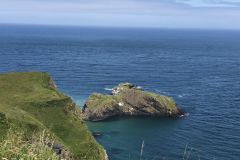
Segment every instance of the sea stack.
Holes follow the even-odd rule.
[[[112,89],[113,90],[110,95],[106,95],[98,93],[92,93],[87,100],[83,108],[82,112],[82,116],[83,120],[100,121],[114,116],[131,115],[137,115],[160,116],[179,117],[187,115],[186,111],[178,107],[174,100],[172,98],[162,95],[151,92],[144,91],[140,87],[132,85],[131,83],[122,83]]]

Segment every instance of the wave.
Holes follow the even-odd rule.
[[[179,117],[189,116],[189,113],[185,114],[187,115],[180,115]]]
[[[183,98],[183,95],[178,95],[178,98]]]
[[[193,94],[180,94],[179,93],[178,98],[185,98],[191,96]]]
[[[160,93],[163,94],[167,95],[171,95],[172,94],[162,91],[161,91],[157,89],[155,89],[155,91]]]
[[[113,88],[104,88],[104,90],[113,90]]]

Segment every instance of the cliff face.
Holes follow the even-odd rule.
[[[82,118],[85,120],[97,121],[106,119],[106,118],[119,115],[138,115],[161,116],[167,116],[174,117],[185,116],[186,112],[182,109],[178,107],[173,99],[169,97],[162,95],[150,92],[145,91],[140,88],[129,83],[123,83],[113,88],[111,95],[105,95],[98,93],[92,93],[87,100],[83,108],[82,113],[83,113]]]
[[[9,127],[9,125],[20,126],[31,136],[36,132],[40,132],[43,130],[49,130],[64,147],[71,152],[74,159],[86,159],[95,160],[97,159],[102,160],[106,158],[105,150],[95,140],[82,119],[80,107],[73,102],[72,98],[57,90],[57,88],[54,82],[48,73],[37,71],[25,71],[23,72],[0,73],[0,141],[1,141]]]

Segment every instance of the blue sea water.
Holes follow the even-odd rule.
[[[102,135],[94,138],[107,150],[110,160],[118,160],[127,159],[140,160],[163,159],[166,154],[168,160],[182,159],[186,144],[188,144],[186,156],[191,148],[190,159],[198,159],[198,151],[200,159],[233,160],[240,159],[240,31],[218,30],[162,29],[107,28],[85,27],[43,26],[11,25],[0,25],[0,72],[6,72],[28,70],[38,70],[47,71],[53,78],[59,89],[73,98],[79,104],[83,106],[85,101],[92,92],[97,92],[107,94],[111,93],[110,89],[122,82],[129,82],[140,86],[145,90],[173,97],[178,106],[188,111],[189,115],[181,118],[157,117],[118,117],[100,122],[86,122],[90,131],[100,131]],[[141,148],[144,140],[144,145],[142,155]]]

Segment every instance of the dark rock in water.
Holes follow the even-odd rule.
[[[87,100],[83,108],[82,114],[83,112],[82,118],[85,120],[98,121],[106,119],[110,117],[122,115],[139,115],[158,116],[162,116],[179,117],[187,115],[186,111],[178,107],[174,100],[172,98],[162,95],[150,92],[145,91],[140,88],[129,83],[123,83],[113,88],[111,95],[105,95],[98,93],[92,93]]]
[[[122,149],[114,148],[113,148],[108,151],[112,154],[120,154],[124,151]]]
[[[94,131],[96,132],[92,132],[92,135],[95,136],[100,136],[101,135],[100,132]]]

